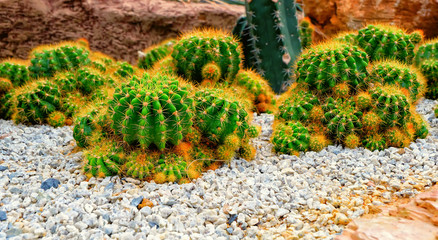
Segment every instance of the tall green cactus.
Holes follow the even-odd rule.
[[[279,0],[275,1],[269,0],[259,0],[255,1],[246,1],[246,16],[247,26],[244,26],[245,20],[240,18],[233,32],[241,38],[243,44],[249,44],[249,46],[244,45],[244,53],[248,53],[245,57],[246,61],[250,61],[253,68],[256,68],[261,75],[268,79],[273,90],[278,93],[282,91],[285,84],[289,80],[293,73],[292,66],[301,51],[301,46],[298,29],[298,21],[296,15],[296,5],[295,1],[287,0]]]

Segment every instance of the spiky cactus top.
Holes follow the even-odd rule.
[[[309,18],[307,17],[300,21],[299,27],[299,31],[301,43],[301,47],[304,49],[310,47],[310,46],[312,43],[312,35],[314,31],[313,27]]]
[[[309,141],[310,137],[308,129],[299,122],[292,122],[285,123],[281,123],[274,129],[276,129],[273,135],[272,142],[274,146],[275,151],[284,153],[289,154],[298,155],[300,151],[304,151],[308,149],[309,145]]]
[[[110,103],[110,109],[112,121],[111,127],[117,135],[121,136],[125,142],[132,145],[139,144],[143,149],[147,149],[151,144],[155,145],[159,150],[163,150],[167,144],[178,145],[185,135],[191,131],[193,111],[193,99],[188,96],[189,86],[179,82],[177,78],[164,75],[151,77],[147,73],[140,79],[133,78],[131,82],[124,84],[116,90],[113,100]]]
[[[381,87],[376,87],[369,90],[370,93],[374,101],[376,101],[375,107],[377,113],[383,122],[384,125],[388,127],[400,126],[404,126],[408,120],[410,116],[410,104],[408,98],[395,86],[389,85]]]
[[[211,63],[215,64],[219,67],[221,75],[220,79],[232,80],[240,69],[241,59],[241,51],[237,42],[233,37],[229,36],[222,32],[214,30],[204,30],[202,31],[196,31],[185,34],[180,39],[175,45],[172,54],[173,60],[179,74],[184,77],[194,82],[202,82],[205,78],[202,73],[202,70],[205,65]]]
[[[196,92],[196,125],[200,128],[201,132],[205,135],[212,141],[218,143],[223,143],[226,137],[235,132],[241,139],[246,137],[247,131],[249,127],[248,114],[247,107],[238,101],[238,97],[233,99],[233,94],[222,89],[204,89]]]
[[[64,70],[72,70],[78,68],[79,66],[88,64],[90,61],[88,57],[90,51],[75,43],[71,43],[67,42],[52,46],[41,46],[33,50],[31,54],[30,60],[31,64],[29,68],[30,73],[33,78],[44,77],[52,77],[56,72]]]
[[[415,57],[415,64],[418,66],[420,66],[421,62],[428,59],[438,59],[438,38],[436,38],[431,40],[430,40],[419,46]]]
[[[310,93],[307,93],[303,91],[299,91],[298,93],[286,99],[279,107],[279,112],[278,116],[286,121],[290,120],[301,121],[306,121],[312,117],[312,111],[314,107],[320,105],[320,103],[317,97]]]
[[[155,63],[167,56],[171,53],[174,44],[175,44],[176,40],[172,39],[163,42],[157,45],[154,45],[150,47],[139,53],[138,67],[141,68],[146,69],[146,70],[151,68]]]
[[[386,58],[392,58],[404,62],[411,63],[414,56],[414,51],[415,45],[419,43],[422,39],[422,35],[418,32],[415,32],[408,34],[402,29],[392,26],[380,24],[375,25],[369,25],[362,29],[360,29],[356,38],[358,45],[366,51],[370,58],[370,60],[382,60]]]
[[[356,46],[351,46],[337,41],[333,41],[314,46],[303,53],[297,62],[295,71],[297,82],[307,85],[309,90],[318,95],[324,95],[333,93],[339,84],[346,85],[349,93],[353,93],[358,89],[364,87],[364,81],[366,78],[366,68],[368,64],[368,58],[366,53],[361,50]]]
[[[384,61],[380,62],[377,62],[370,66],[370,81],[381,84],[389,84],[396,85],[401,88],[407,91],[407,95],[414,101],[420,98],[424,95],[425,86],[426,82],[422,75],[415,67],[395,61]]]
[[[421,64],[421,71],[427,79],[427,88],[426,97],[430,99],[438,99],[438,59],[430,59],[423,61]]]
[[[23,61],[12,59],[14,60],[7,60],[0,63],[0,78],[4,78],[9,79],[14,87],[22,86],[24,84],[29,81],[29,71],[27,67],[28,63]]]
[[[356,107],[354,102],[350,99],[339,99],[335,100],[332,98],[328,98],[326,102],[323,106],[324,114],[323,122],[327,125],[328,129],[332,135],[336,140],[342,140],[349,134],[357,132],[362,126],[361,120],[362,114]]]

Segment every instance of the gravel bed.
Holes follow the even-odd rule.
[[[0,120],[0,239],[33,239],[41,237],[48,239],[227,239],[292,239],[296,238],[311,239],[333,239],[351,219],[372,211],[375,207],[401,197],[410,197],[438,182],[438,120],[433,115],[433,108],[437,101],[424,100],[417,106],[417,111],[425,116],[431,126],[429,137],[411,144],[408,148],[401,149],[393,148],[374,152],[361,148],[351,150],[338,146],[330,146],[319,152],[307,152],[299,157],[273,154],[269,139],[272,132],[273,115],[254,116],[254,123],[262,126],[262,135],[252,142],[258,149],[256,159],[250,162],[239,159],[233,159],[229,165],[207,173],[191,183],[182,185],[148,183],[129,178],[111,177],[87,180],[81,173],[81,152],[73,153],[75,147],[71,127],[55,128],[47,126],[31,126],[16,125],[11,121]],[[154,206],[138,209],[137,205],[143,198],[151,201]]]

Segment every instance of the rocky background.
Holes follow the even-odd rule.
[[[169,38],[176,37],[180,32],[199,27],[213,27],[231,30],[237,18],[244,13],[244,6],[229,6],[222,4],[194,3],[185,3],[174,1],[152,0],[0,0],[0,59],[10,57],[27,58],[29,52],[32,48],[42,44],[53,43],[64,40],[71,40],[81,38],[89,39],[91,49],[96,50],[120,59],[135,63],[137,58],[137,51]]]

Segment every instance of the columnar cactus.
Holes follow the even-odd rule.
[[[307,93],[303,91],[299,91],[298,93],[286,99],[279,107],[279,111],[278,116],[282,119],[287,121],[291,120],[300,121],[306,121],[311,119],[311,112],[314,107],[321,104],[320,103],[317,97],[310,93]]]
[[[418,100],[425,93],[421,91],[425,88],[426,81],[422,75],[415,67],[395,61],[383,61],[381,62],[377,62],[371,65],[369,71],[370,77],[370,81],[384,85],[385,84],[390,84],[395,85],[402,89],[406,90],[408,94],[407,95],[414,101]]]
[[[361,121],[362,113],[355,107],[355,103],[350,99],[339,99],[335,100],[332,98],[328,98],[326,102],[323,106],[324,114],[323,123],[326,124],[331,135],[338,141],[343,139],[349,134],[358,132],[362,125]]]
[[[147,73],[140,79],[135,78],[130,82],[124,84],[116,90],[113,100],[110,101],[110,109],[112,121],[111,128],[115,131],[116,135],[122,136],[124,141],[129,144],[134,145],[138,143],[143,149],[147,149],[153,143],[159,150],[163,150],[167,144],[177,145],[181,142],[185,135],[191,131],[193,112],[192,114],[193,99],[188,96],[188,85],[180,84],[177,78],[164,75],[151,77]]]
[[[29,81],[29,71],[27,67],[27,63],[23,61],[17,60],[7,60],[0,63],[0,78],[5,78],[10,80],[14,87],[18,87],[23,85],[27,82]]]
[[[49,114],[59,109],[60,105],[60,101],[61,93],[56,85],[48,81],[39,81],[25,86],[20,89],[17,89],[16,94],[17,104],[16,109],[16,113],[13,117],[16,122],[34,124],[40,124],[44,123]]]
[[[307,17],[301,20],[299,24],[299,31],[301,43],[301,47],[304,49],[309,48],[312,43],[312,35],[314,31],[314,29],[309,18]]]
[[[395,86],[388,85],[381,87],[376,87],[369,90],[372,97],[375,102],[376,113],[377,113],[383,122],[384,127],[404,126],[408,120],[410,116],[410,105],[409,101],[405,95]]]
[[[366,68],[368,64],[368,58],[366,53],[361,50],[356,46],[352,46],[335,41],[333,41],[312,47],[303,53],[298,60],[295,73],[296,77],[296,81],[300,84],[304,84],[308,86],[309,90],[318,95],[326,95],[332,93],[337,85],[344,83],[349,86],[349,93],[353,94],[359,89],[364,87],[367,75]]]
[[[237,27],[243,30],[234,32],[239,32],[244,36],[237,36],[250,43],[243,46],[250,49],[243,52],[252,52],[248,55],[245,55],[245,59],[254,62],[253,68],[257,69],[258,73],[268,80],[271,86],[276,93],[282,91],[285,85],[290,79],[293,73],[292,66],[301,51],[301,45],[299,37],[298,22],[296,15],[296,2],[289,0],[280,0],[276,1],[268,0],[260,0],[256,1],[246,1],[246,16],[247,26],[243,27],[245,20],[239,20]]]
[[[154,45],[140,52],[139,53],[138,67],[141,68],[145,69],[149,69],[157,62],[170,54],[176,41],[176,40],[172,39],[171,40],[167,40],[157,45]]]
[[[179,41],[175,45],[171,55],[178,74],[191,81],[200,83],[207,77],[202,74],[203,67],[208,64],[215,64],[219,67],[221,75],[220,79],[228,81],[232,80],[240,69],[241,57],[241,51],[238,43],[233,37],[229,36],[222,32],[215,30],[205,30],[201,31],[196,31],[188,33],[181,37]]]
[[[232,93],[221,89],[204,89],[197,92],[195,101],[196,109],[196,124],[200,129],[202,133],[212,141],[218,143],[223,143],[226,137],[231,134],[235,133],[242,139],[246,137],[246,133],[249,128],[248,112],[245,106],[234,98]]]
[[[421,33],[415,32],[408,34],[401,29],[393,26],[378,24],[380,25],[369,25],[362,29],[360,29],[356,38],[358,45],[366,51],[370,58],[370,60],[382,60],[386,58],[390,58],[409,63],[411,63],[414,57],[415,57],[414,52],[415,45],[419,43],[422,39]]]
[[[55,75],[57,71],[68,70],[72,70],[76,69],[80,66],[90,64],[90,59],[88,58],[89,50],[79,46],[75,43],[62,43],[54,46],[41,46],[35,49],[31,54],[30,60],[31,64],[29,67],[30,74],[32,78],[45,77],[51,77]]]
[[[290,122],[286,123],[281,123],[277,126],[273,134],[272,142],[274,146],[275,151],[283,153],[288,154],[298,155],[300,151],[304,151],[308,149],[310,137],[308,129],[299,122]]]

